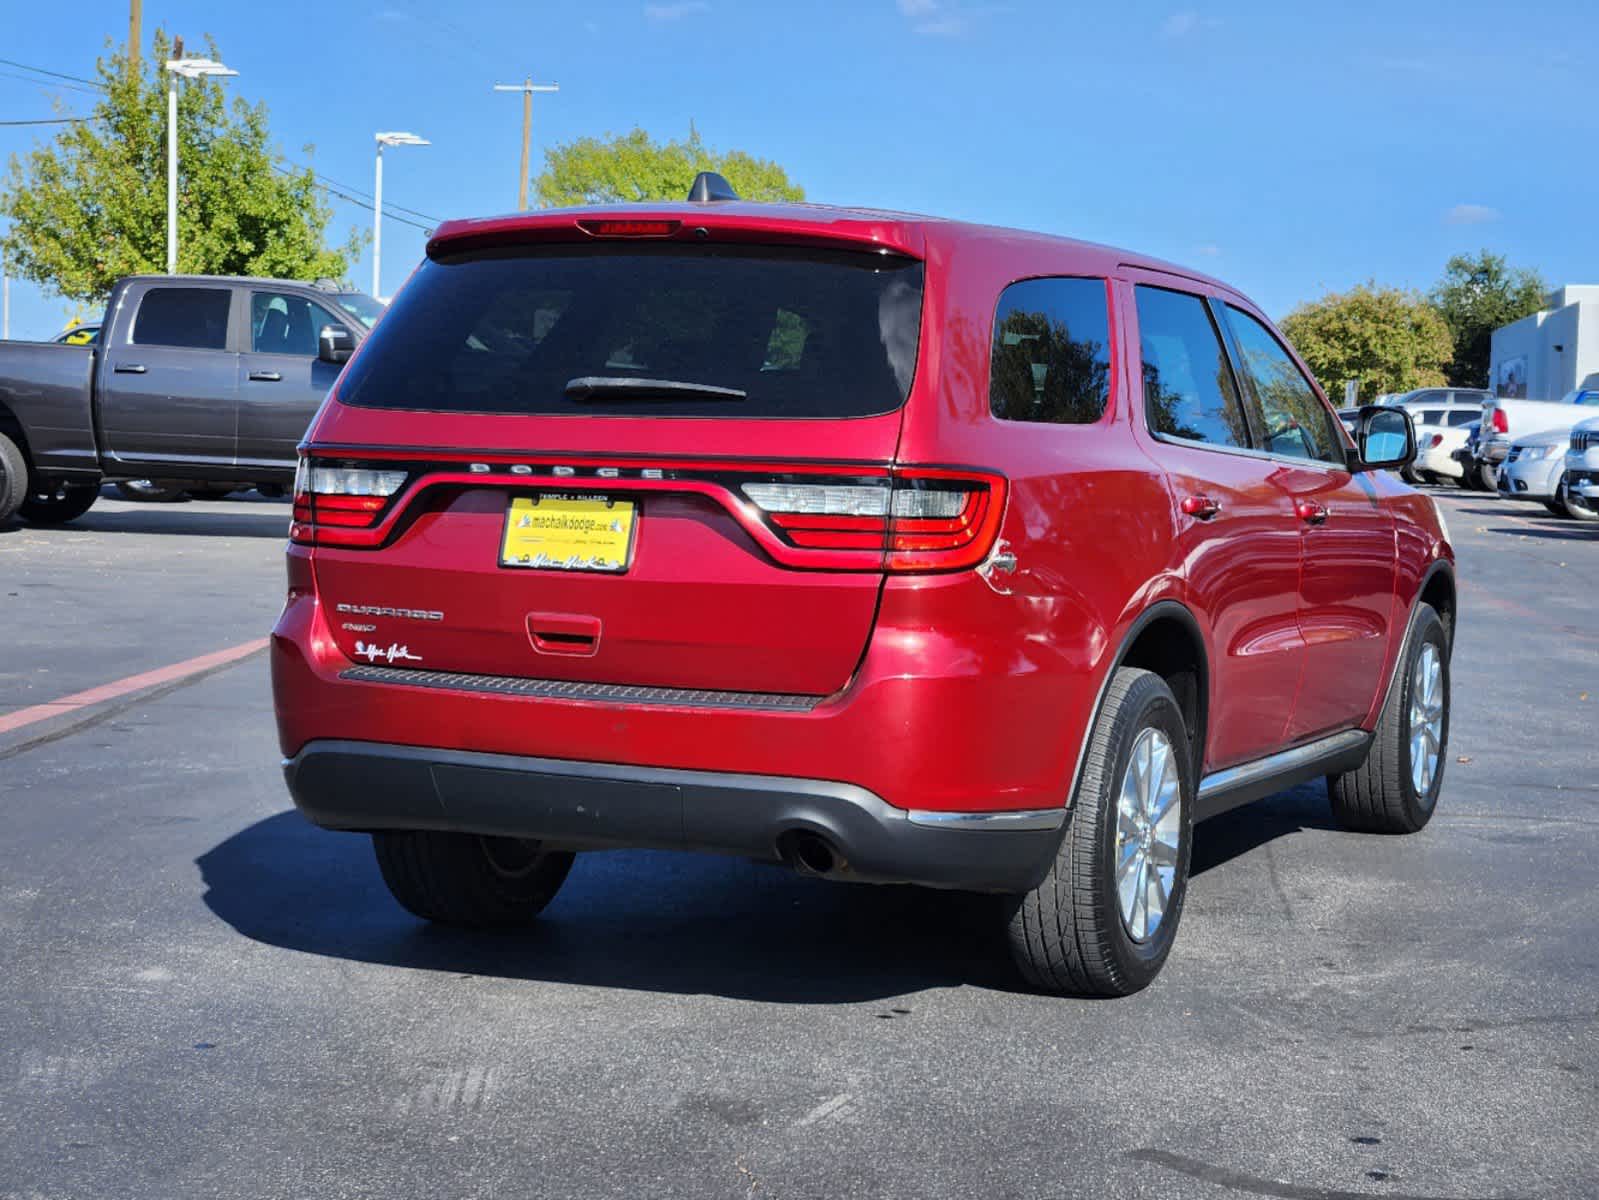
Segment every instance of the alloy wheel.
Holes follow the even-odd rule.
[[[1133,745],[1118,797],[1114,880],[1121,917],[1131,939],[1141,942],[1153,936],[1161,924],[1175,883],[1181,826],[1181,784],[1175,752],[1168,737],[1159,729],[1145,728]]]
[[[1411,781],[1416,796],[1425,804],[1437,773],[1441,745],[1444,711],[1442,659],[1437,647],[1430,642],[1423,645],[1413,667],[1411,680],[1409,726]]]

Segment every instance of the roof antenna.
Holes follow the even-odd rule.
[[[703,171],[695,177],[687,198],[691,202],[714,202],[739,200],[738,195],[723,176],[715,172]]]

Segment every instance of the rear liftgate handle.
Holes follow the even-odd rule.
[[[602,624],[598,618],[580,614],[552,613],[529,613],[526,618],[526,626],[533,649],[542,654],[589,657],[597,654]]]

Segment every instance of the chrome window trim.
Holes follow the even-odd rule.
[[[1187,439],[1159,432],[1150,427],[1146,421],[1145,430],[1155,440],[1179,446],[1211,451],[1216,453],[1229,454],[1304,467],[1316,468],[1332,473],[1339,473],[1352,476],[1356,473],[1349,470],[1347,463],[1343,464],[1331,463],[1324,460],[1303,458],[1250,448],[1230,446]]]

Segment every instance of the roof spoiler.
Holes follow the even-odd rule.
[[[692,184],[687,198],[689,202],[711,202],[734,201],[739,199],[737,193],[723,176],[715,172],[703,171],[697,175]]]

